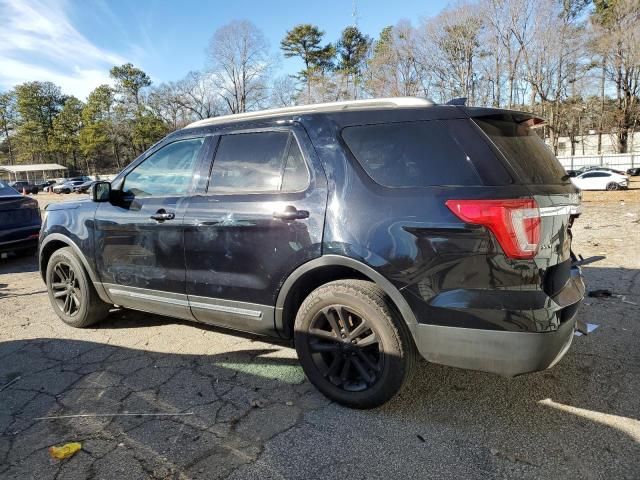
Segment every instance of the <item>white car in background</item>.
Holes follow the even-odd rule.
[[[572,183],[581,190],[618,190],[628,188],[628,177],[625,175],[616,173],[609,170],[589,170],[579,175],[571,178]]]

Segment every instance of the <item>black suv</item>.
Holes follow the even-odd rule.
[[[39,192],[38,186],[27,181],[16,181],[8,185],[12,188],[19,192],[19,193],[36,194]]]
[[[379,405],[398,392],[411,373],[418,354],[432,362],[512,376],[548,368],[561,358],[572,342],[576,312],[585,292],[580,269],[572,264],[570,227],[579,210],[579,194],[555,157],[532,128],[541,121],[530,114],[494,109],[436,105],[424,99],[402,98],[341,102],[234,115],[199,121],[166,137],[121,172],[111,183],[97,182],[88,200],[48,205],[40,239],[40,266],[55,313],[67,324],[81,328],[103,319],[114,305],[292,340],[306,375],[324,394],[342,404],[363,408]]]

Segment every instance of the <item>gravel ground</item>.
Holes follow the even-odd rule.
[[[567,356],[552,370],[510,379],[421,362],[414,381],[398,398],[381,408],[369,411],[348,410],[325,400],[304,378],[293,349],[248,336],[235,336],[213,328],[131,311],[115,311],[99,328],[77,331],[61,323],[51,310],[33,258],[0,259],[0,432],[0,479],[119,479],[228,478],[232,479],[391,478],[521,478],[640,479],[640,251],[640,189],[623,192],[585,192],[584,213],[574,228],[574,249],[585,256],[605,254],[608,259],[584,268],[589,290],[607,288],[620,296],[604,299],[587,298],[578,315],[585,321],[600,327],[587,337],[577,337]],[[81,441],[83,450],[65,461],[51,460],[47,448],[72,441]],[[37,417],[97,413],[107,416],[37,420]],[[162,413],[174,416],[108,416],[113,413]],[[38,195],[41,203],[66,199],[70,196]]]

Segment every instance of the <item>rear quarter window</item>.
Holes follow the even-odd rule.
[[[468,119],[438,120],[353,126],[342,129],[342,138],[353,155],[368,175],[377,183],[386,187],[397,188],[440,186],[502,185],[511,183],[510,176],[483,139],[475,130]]]

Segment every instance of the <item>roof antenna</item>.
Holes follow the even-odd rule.
[[[460,97],[458,98],[454,98],[450,100],[446,103],[446,105],[463,106],[465,106],[466,105],[467,97]]]

